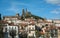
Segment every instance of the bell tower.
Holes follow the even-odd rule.
[[[26,16],[28,16],[28,12],[26,7]]]
[[[21,15],[22,19],[25,19],[25,11],[26,10],[22,9],[22,17]]]

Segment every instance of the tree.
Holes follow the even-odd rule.
[[[30,15],[36,19],[40,19],[44,20],[44,18],[31,14],[33,15]]]
[[[39,31],[36,30],[35,33],[36,33],[36,37],[40,37],[40,35]]]
[[[14,38],[15,35],[16,37],[16,30],[11,30],[10,32],[10,36],[12,36],[12,38]]]
[[[3,28],[1,27],[3,27],[1,23],[0,26],[0,38],[3,38],[4,34],[3,33]]]
[[[0,15],[0,21],[1,19],[1,13]]]

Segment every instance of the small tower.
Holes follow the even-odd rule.
[[[18,18],[19,14],[19,13],[17,13],[16,15]]]
[[[22,10],[22,17],[21,15],[22,19],[25,19],[25,12],[23,8]]]
[[[23,18],[25,15],[25,11],[26,10],[22,9],[22,14]]]
[[[26,7],[26,16],[28,16],[28,12]]]

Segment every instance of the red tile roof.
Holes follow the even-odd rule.
[[[1,19],[0,24],[8,24],[8,22],[3,20],[2,20]]]
[[[10,25],[14,26],[14,25],[13,21],[12,23],[7,23]]]
[[[42,35],[46,34],[42,31],[38,32]]]
[[[27,23],[20,23],[21,26],[27,26]]]
[[[34,25],[35,23],[36,22],[32,20],[31,19],[30,24]]]

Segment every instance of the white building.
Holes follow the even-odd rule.
[[[30,22],[27,27],[28,32],[26,33],[28,33],[28,37],[32,37],[30,36],[35,37],[35,26],[34,22]]]
[[[11,26],[7,24],[7,26],[6,24],[3,28],[3,32],[8,34],[5,35],[9,38],[12,38],[10,34],[13,30],[14,32],[15,30],[16,36],[13,37],[18,38],[18,26],[14,26],[14,25]],[[6,37],[5,36],[5,38],[6,38]]]
[[[55,25],[58,27],[60,27],[60,20],[56,20],[58,19],[54,20],[53,20]]]

